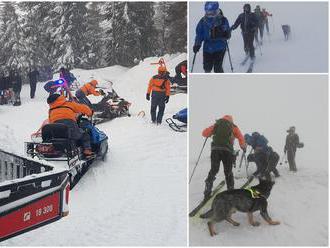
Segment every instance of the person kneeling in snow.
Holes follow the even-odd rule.
[[[98,96],[106,94],[103,91],[103,90],[96,91],[95,89],[97,84],[98,84],[97,80],[92,80],[91,82],[87,83],[80,88],[75,94],[75,95],[80,103],[83,104],[87,105],[90,108],[92,108],[92,104],[87,97],[89,95],[93,94],[94,96]]]
[[[153,123],[161,124],[165,108],[165,104],[168,103],[170,94],[170,82],[168,78],[168,75],[167,70],[165,66],[160,66],[158,69],[158,75],[153,76],[149,82],[148,88],[147,91],[146,98],[149,102],[150,98],[150,94],[152,91],[151,108],[150,112],[151,114],[151,119]],[[158,106],[158,113],[156,116],[156,112]]]
[[[49,111],[49,123],[59,123],[63,124],[69,128],[71,135],[74,140],[81,141],[84,150],[83,152],[85,156],[90,156],[94,154],[91,149],[90,138],[89,134],[85,132],[78,126],[77,121],[77,116],[80,114],[84,114],[88,116],[92,116],[92,111],[87,105],[81,104],[75,102],[67,101],[65,97],[61,95],[57,94],[53,94],[48,97],[47,102],[50,108]]]

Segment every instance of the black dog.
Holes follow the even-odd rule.
[[[217,194],[212,204],[212,208],[207,212],[199,216],[202,218],[209,218],[208,226],[211,237],[212,236],[216,235],[215,228],[215,223],[220,221],[226,220],[235,226],[237,226],[240,224],[232,219],[231,216],[236,210],[247,213],[249,222],[253,226],[258,226],[261,224],[258,222],[253,220],[253,212],[260,210],[260,213],[264,220],[271,225],[276,225],[280,224],[280,222],[272,220],[268,214],[267,209],[267,199],[269,196],[274,183],[275,182],[259,179],[259,184],[248,189],[237,189],[225,191]]]
[[[282,25],[282,29],[284,34],[285,41],[287,41],[289,38],[291,34],[291,27],[288,25]]]

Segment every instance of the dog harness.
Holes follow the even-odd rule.
[[[262,197],[261,193],[258,191],[254,189],[250,188],[245,188],[245,190],[247,190],[251,193],[251,197],[254,199]]]

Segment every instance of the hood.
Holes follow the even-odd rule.
[[[63,96],[58,94],[54,94],[54,95],[49,96],[47,100],[47,102],[51,108],[56,107],[62,105],[66,102],[66,98]]]
[[[224,119],[232,123],[235,123],[233,121],[233,117],[230,115],[225,115],[221,118]]]

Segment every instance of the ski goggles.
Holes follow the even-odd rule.
[[[217,16],[220,12],[220,10],[218,9],[216,10],[209,10],[205,11],[205,16],[208,17],[213,17]]]

